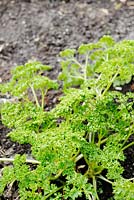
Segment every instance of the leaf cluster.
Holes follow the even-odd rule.
[[[83,85],[83,82],[89,86],[96,88],[100,90],[104,89],[111,81],[114,76],[113,86],[119,86],[124,84],[130,82],[134,74],[134,60],[133,56],[134,48],[134,41],[125,40],[117,43],[109,36],[104,36],[96,43],[82,44],[77,51],[74,49],[67,49],[61,52],[60,54],[62,58],[61,65],[62,71],[59,76],[59,79],[64,81],[64,87],[66,88],[72,86]]]
[[[128,199],[129,200],[133,199],[133,180],[125,179],[122,174],[124,170],[121,164],[125,159],[124,150],[133,145],[134,142],[130,143],[128,140],[134,132],[134,93],[129,93],[123,94],[117,91],[110,91],[111,85],[120,85],[129,82],[133,75],[134,59],[132,55],[134,48],[134,41],[124,41],[117,43],[110,36],[105,36],[94,44],[84,44],[79,47],[78,54],[73,49],[64,50],[61,54],[64,60],[61,63],[62,71],[59,77],[63,81],[64,89],[64,93],[56,107],[47,112],[43,110],[43,99],[41,104],[36,94],[36,90],[44,91],[42,95],[44,99],[47,90],[58,87],[56,82],[50,79],[41,75],[43,70],[47,70],[50,68],[37,62],[29,63],[24,66],[20,66],[12,71],[13,75],[11,81],[3,86],[2,92],[9,92],[11,94],[22,98],[17,102],[13,103],[7,103],[2,106],[1,112],[3,124],[10,128],[11,132],[8,134],[12,140],[22,144],[27,143],[31,145],[31,156],[39,162],[32,168],[28,165],[26,155],[16,155],[12,166],[5,167],[2,172],[2,176],[0,180],[0,193],[2,194],[6,186],[17,181],[19,189],[19,196],[21,200],[32,199],[38,200],[53,199],[70,199],[74,200],[79,198],[93,200],[99,200],[99,191],[98,184],[100,180],[106,181],[112,185],[113,189],[113,198],[116,200]],[[27,98],[29,94],[29,88],[31,89],[35,102]],[[76,88],[72,86],[81,86]]]
[[[57,89],[58,87],[58,85],[56,81],[52,80],[47,77],[42,75],[46,70],[50,70],[51,68],[50,66],[44,65],[39,62],[35,61],[31,62],[31,61],[22,66],[18,66],[11,71],[12,78],[11,79],[8,83],[2,84],[0,86],[0,91],[3,93],[7,93],[7,92],[12,96],[18,97],[20,100],[21,98],[28,101],[35,101],[37,106],[41,106],[40,105],[38,101],[38,97],[37,96],[39,90],[42,98],[42,102],[41,104],[43,109],[44,105],[44,97],[49,89]],[[31,99],[29,96],[29,91],[30,89],[33,96]]]

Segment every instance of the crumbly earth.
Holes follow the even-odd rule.
[[[124,4],[117,0],[63,0],[65,1],[57,0],[0,0],[0,82],[4,82],[10,79],[10,69],[15,66],[23,64],[29,60],[34,59],[38,60],[46,64],[53,66],[53,70],[48,74],[52,78],[56,78],[59,71],[60,71],[59,60],[58,56],[60,51],[66,48],[77,48],[82,43],[86,43],[96,41],[105,34],[112,35],[116,41],[124,39],[134,39],[134,4],[133,0],[128,0]],[[21,145],[11,142],[6,135],[8,131],[1,123],[0,126],[0,157],[5,156],[10,157],[17,153],[30,153],[30,149],[29,145]],[[134,174],[134,148],[130,148],[125,152],[126,156],[126,160],[123,164],[125,169],[124,176],[127,178],[131,178]],[[18,199],[17,192],[17,188],[14,187],[11,192],[9,188],[5,191],[5,195],[0,197],[1,200],[10,199]],[[110,186],[105,186],[102,181],[104,192],[102,196],[100,196],[101,200],[106,200],[111,196],[112,192]],[[56,102],[55,98],[59,95],[51,92],[48,96],[48,105],[52,104]],[[125,90],[130,90],[130,85],[126,85]],[[0,162],[0,168],[3,168],[4,164]]]

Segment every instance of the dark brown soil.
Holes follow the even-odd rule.
[[[125,4],[121,4],[119,0],[68,0],[64,1],[56,0],[0,0],[0,82],[4,82],[10,78],[10,69],[17,65],[23,64],[29,60],[36,59],[44,63],[53,66],[53,70],[49,74],[51,78],[56,78],[60,69],[58,61],[59,61],[58,55],[60,51],[68,47],[71,48],[77,48],[82,43],[86,43],[96,41],[105,34],[111,34],[117,42],[122,39],[134,39],[134,4],[133,0],[128,0]],[[17,153],[25,153],[30,154],[30,149],[28,145],[21,145],[11,142],[6,136],[8,130],[0,123],[0,157],[7,156],[5,157],[10,157]],[[134,174],[134,148],[130,148],[125,152],[127,160],[124,164],[125,171],[123,175],[127,178],[131,178]],[[111,196],[112,192],[110,186],[106,187],[103,182],[104,188],[104,192],[100,200],[106,200]],[[9,193],[7,191],[1,199],[18,199],[15,190]],[[48,106],[49,106],[57,101],[53,100],[57,94],[50,93],[48,96]],[[124,91],[131,90],[131,85],[127,85]],[[4,164],[0,164],[0,168],[3,168]]]

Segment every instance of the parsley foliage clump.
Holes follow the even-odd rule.
[[[117,43],[109,36],[105,36],[94,44],[82,44],[77,51],[73,49],[67,49],[61,52],[62,59],[61,64],[62,70],[58,78],[63,81],[63,94],[59,102],[54,108],[49,111],[44,111],[44,99],[46,92],[50,89],[57,89],[57,82],[42,75],[42,71],[51,69],[50,67],[43,65],[38,62],[28,63],[23,66],[20,66],[12,70],[12,77],[9,83],[1,84],[1,92],[8,92],[13,96],[18,97],[18,101],[4,104],[1,109],[2,121],[5,125],[11,129],[9,135],[12,140],[23,144],[27,143],[31,145],[31,152],[33,159],[28,160],[26,155],[16,155],[12,160],[14,165],[4,167],[0,181],[0,193],[2,194],[6,186],[17,181],[19,190],[19,196],[21,200],[32,199],[38,200],[53,199],[70,199],[74,200],[79,198],[93,200],[99,200],[101,188],[99,183],[102,180],[112,185],[113,189],[113,199],[118,200],[126,199],[130,200],[134,198],[133,185],[133,177],[130,179],[126,179],[122,176],[124,169],[121,164],[125,159],[124,150],[133,145],[134,143],[129,141],[130,136],[134,134],[134,111],[133,106],[134,94],[129,92],[125,94],[110,88],[123,85],[129,82],[133,78],[134,72],[134,59],[133,55],[134,49],[134,41],[122,41]],[[36,165],[32,168],[27,164],[30,162]],[[1,158],[0,161],[7,161],[7,158]],[[41,95],[41,102],[38,94],[39,90]],[[33,98],[29,96],[32,92]]]

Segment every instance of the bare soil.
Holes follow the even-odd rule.
[[[44,63],[53,66],[53,70],[48,74],[52,78],[56,78],[59,71],[60,71],[59,60],[58,56],[60,51],[66,48],[77,48],[82,43],[87,43],[97,41],[102,36],[106,34],[112,35],[115,40],[118,41],[124,39],[134,39],[134,4],[133,0],[128,0],[124,4],[117,0],[68,0],[64,1],[56,0],[0,0],[0,82],[8,81],[10,77],[10,69],[15,66],[23,64],[29,60],[34,59],[38,60]],[[17,153],[23,154],[24,153],[30,154],[30,149],[29,145],[21,145],[11,142],[10,139],[6,136],[9,130],[0,123],[0,157],[9,157],[13,156]],[[130,147],[125,153],[126,155],[126,160],[123,164],[125,170],[123,175],[127,178],[130,178],[134,176],[134,148]],[[4,195],[0,197],[1,200],[6,200],[19,199],[17,193],[17,186],[14,186],[11,191],[7,188]],[[100,199],[102,200],[106,200],[113,194],[110,186],[103,183],[104,192]],[[48,96],[48,107],[56,102],[55,98],[60,94],[50,93]],[[124,87],[124,91],[132,91],[132,83]],[[0,163],[0,170],[6,164]],[[133,141],[133,138],[129,139]]]

